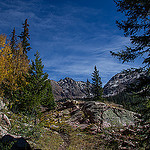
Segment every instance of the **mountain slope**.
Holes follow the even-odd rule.
[[[86,82],[80,81],[76,81],[68,77],[64,78],[66,79],[62,79],[59,81],[58,82],[51,80],[52,87],[54,96],[56,100],[65,99],[79,99],[86,98],[87,96],[86,86]],[[122,71],[111,78],[104,87],[103,89],[104,91],[104,95],[102,96],[107,97],[114,96],[122,92],[126,89],[128,85],[134,82],[138,79],[143,75],[146,73],[143,71],[139,72],[133,71],[132,72]],[[92,86],[92,84],[90,84],[90,89]],[[92,97],[92,92],[91,95]]]
[[[104,91],[104,97],[114,96],[122,92],[132,83],[137,82],[137,81],[143,74],[144,76],[146,72],[142,71],[129,71],[131,72],[127,71],[122,71],[111,78],[104,87],[103,89]]]
[[[86,86],[86,82],[80,81],[76,81],[68,77],[64,78],[66,79],[62,79],[59,81],[58,82],[51,80],[51,83],[52,87],[55,100],[66,99],[66,98],[71,99],[80,99],[88,97],[85,95],[87,95],[86,88],[87,88]],[[90,83],[90,87],[92,86]]]

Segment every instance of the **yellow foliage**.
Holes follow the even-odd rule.
[[[18,83],[21,81],[21,83],[26,84],[26,83],[25,79],[24,74],[27,74],[29,67],[29,60],[28,60],[26,55],[24,53],[23,55],[23,50],[20,43],[18,44],[16,49],[14,53],[12,53],[10,42],[6,40],[6,36],[2,35],[0,35],[0,84],[3,83],[10,88],[10,90],[14,91],[18,89],[19,87]]]
[[[12,55],[10,45],[9,47],[9,43],[6,43],[6,36],[2,35],[0,35],[0,84],[6,77],[7,79],[9,72],[10,74],[11,65],[10,67],[11,63]]]
[[[0,35],[0,47],[4,47],[6,40],[6,36],[2,35]]]

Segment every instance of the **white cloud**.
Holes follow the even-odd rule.
[[[64,75],[74,77],[79,80],[82,79],[90,78],[91,74],[93,71],[95,65],[97,65],[101,75],[102,79],[105,82],[109,80],[111,76],[119,72],[123,69],[128,68],[134,64],[122,64],[115,59],[112,58],[109,52],[111,50],[117,51],[124,48],[124,46],[129,44],[129,38],[118,35],[115,27],[113,28],[101,16],[103,16],[103,11],[101,10],[64,4],[63,7],[57,6],[50,4],[44,5],[41,0],[21,1],[13,1],[7,0],[5,1],[0,1],[0,8],[1,13],[0,20],[0,27],[1,31],[5,31],[9,28],[17,27],[18,30],[22,29],[22,25],[23,21],[27,18],[29,19],[31,40],[32,48],[33,48],[32,53],[38,49],[41,55],[43,62],[45,66],[45,70],[50,74],[50,78],[57,79]],[[10,33],[12,29],[9,29],[9,35]]]
[[[78,56],[80,55],[69,56],[63,57],[58,55],[52,59],[48,60],[44,60],[43,62],[45,66],[46,70],[49,70],[49,72],[55,72],[55,75],[53,73],[54,77],[56,74],[57,77],[57,74],[64,75],[72,77],[77,78],[77,76],[81,76],[84,77],[84,81],[86,81],[87,78],[91,78],[91,75],[94,70],[94,66],[96,65],[100,72],[100,75],[104,84],[114,75],[119,72],[125,69],[132,67],[136,67],[136,65],[132,63],[130,64],[122,64],[117,60],[108,55],[108,51],[107,51],[98,56],[94,54],[94,53],[89,56]],[[104,53],[105,53],[107,54],[105,55]]]

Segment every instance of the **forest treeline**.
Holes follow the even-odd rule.
[[[0,67],[1,65],[0,72],[1,76],[0,77],[0,96],[5,98],[8,102],[9,109],[12,109],[16,111],[28,112],[30,113],[34,112],[38,112],[40,105],[44,105],[50,109],[53,109],[56,105],[53,97],[51,84],[48,78],[48,74],[43,72],[44,65],[42,63],[38,50],[35,55],[35,60],[29,60],[28,55],[28,51],[32,50],[29,42],[30,38],[29,31],[29,25],[26,19],[23,25],[23,30],[20,35],[17,36],[14,28],[9,38],[3,34],[0,35]],[[103,92],[101,79],[99,75],[99,69],[98,71],[95,65],[92,75],[92,89],[89,89],[87,82],[87,91],[91,90],[94,96],[94,100],[103,100],[102,96]],[[87,96],[89,98],[89,91]]]
[[[32,50],[31,49],[29,41],[30,40],[29,29],[29,25],[26,19],[23,25],[23,30],[19,36],[17,36],[15,32],[15,27],[14,29],[9,39],[8,39],[6,35],[2,34],[0,36],[0,71],[0,96],[5,98],[6,100],[7,98],[9,108],[18,111],[29,112],[27,113],[37,112],[40,106],[42,105],[46,106],[50,109],[53,109],[55,106],[55,104],[52,92],[52,88],[50,82],[48,78],[48,74],[43,72],[44,65],[42,63],[39,52],[37,51],[35,55],[35,60],[29,60],[28,55],[28,51]]]

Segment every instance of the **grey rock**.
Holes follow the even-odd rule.
[[[138,116],[136,113],[126,110],[122,108],[118,108],[111,106],[110,106],[106,104],[101,102],[96,102],[93,101],[89,102],[85,102],[85,103],[82,108],[82,110],[87,118],[89,119],[91,123],[95,123],[99,124],[102,128],[111,127],[109,126],[121,127],[131,125],[133,125],[140,119],[136,116]]]
[[[62,103],[60,103],[60,107],[59,105],[58,110],[63,110],[67,108],[67,109],[70,108],[75,109],[76,107],[75,103],[73,102],[75,101],[69,100],[66,101]]]
[[[66,111],[68,116],[70,111],[70,118],[66,121],[72,126],[77,125],[75,126],[80,126],[80,124],[86,124],[91,125],[89,124],[94,124],[99,127],[96,129],[96,128],[93,127],[93,131],[98,131],[97,129],[106,128],[111,127],[122,127],[130,125],[134,125],[133,126],[140,120],[139,118],[141,117],[140,114],[135,113],[122,108],[118,105],[108,104],[94,101],[82,102],[82,106],[80,102],[76,103],[70,102],[72,101],[68,101],[63,104],[62,102],[63,107],[64,105],[66,106],[64,110],[61,112]],[[75,106],[75,109],[71,109],[74,108]]]
[[[5,113],[0,112],[0,121],[3,122],[4,125],[11,126],[11,124],[9,118],[8,119],[7,115],[3,114]]]
[[[5,103],[4,103],[2,98],[0,96],[0,110],[7,108]]]
[[[78,128],[82,130],[85,130],[88,126],[88,124],[80,124]]]
[[[78,110],[73,111],[75,112],[70,115],[72,115],[70,119],[71,122],[76,122],[83,123],[85,118],[84,115],[84,113],[80,110],[76,109]]]
[[[2,137],[8,133],[7,129],[1,126],[0,127],[0,137]]]
[[[129,72],[123,71],[122,72],[117,74],[110,79],[106,84],[103,89],[104,91],[104,97],[114,96],[120,93],[121,92],[123,92],[127,88],[129,84],[133,83],[142,76],[147,74],[146,73],[145,71],[137,71],[139,72],[133,71]]]

